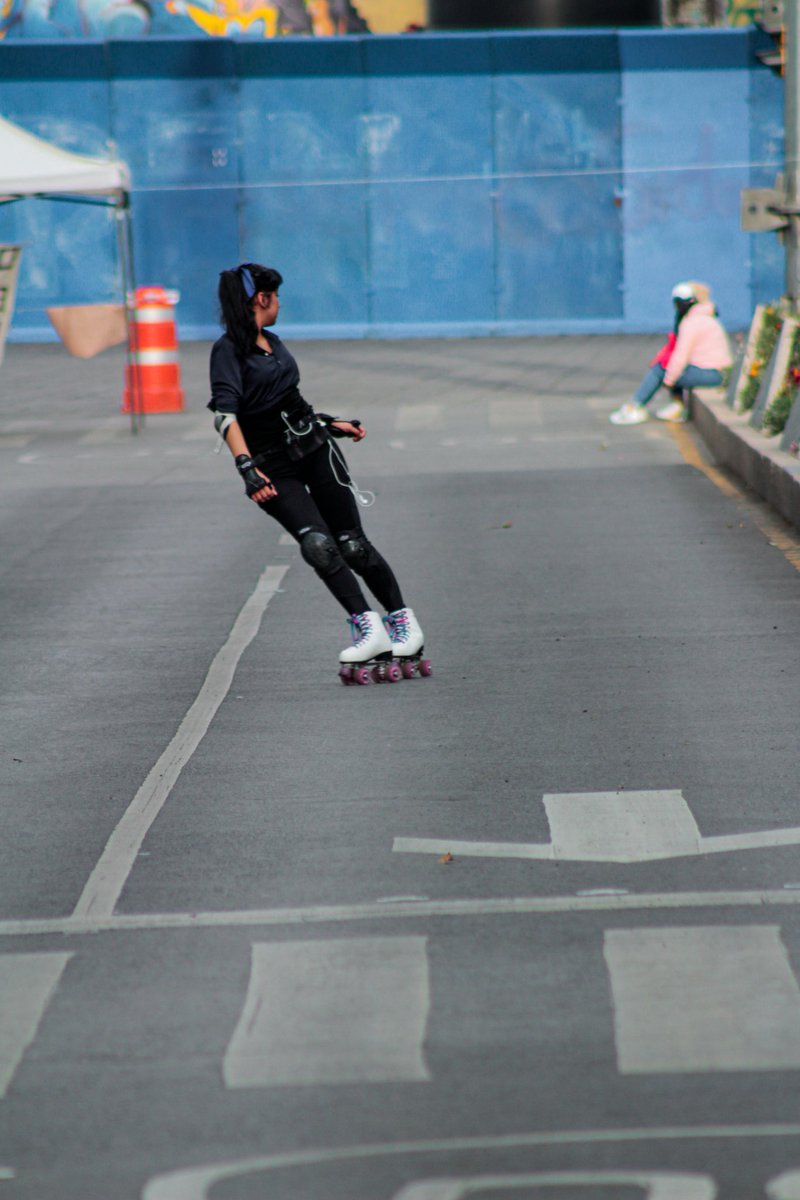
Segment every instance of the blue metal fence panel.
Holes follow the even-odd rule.
[[[530,38],[495,39],[495,134],[497,185],[497,268],[498,318],[505,323],[621,318],[622,235],[616,202],[620,183],[619,70],[616,35],[605,33],[568,34],[559,32]]]
[[[343,332],[358,337],[368,326],[369,263],[367,209],[367,165],[364,133],[365,87],[361,42],[357,39],[339,39],[328,43],[287,41],[269,45],[239,45],[242,208],[240,230],[241,258],[274,266],[284,275],[281,323],[335,336]]]
[[[215,294],[218,270],[246,259],[268,262],[284,273],[282,327],[296,337],[658,329],[670,318],[669,291],[676,278],[698,276],[711,283],[728,325],[746,324],[754,303],[780,292],[783,258],[773,235],[746,236],[739,231],[739,188],[771,182],[780,156],[781,84],[755,60],[749,31],[569,31],[265,40],[147,38],[128,42],[16,43],[0,44],[0,113],[68,149],[103,155],[112,150],[131,165],[137,265],[140,282],[176,287],[182,293],[177,317],[182,338],[216,333]],[[30,200],[0,208],[0,239],[27,242],[12,337],[51,337],[44,306],[112,299],[118,286],[112,217],[103,211]]]
[[[631,327],[667,328],[672,322],[671,287],[681,279],[698,279],[709,283],[724,320],[734,328],[747,324],[751,310],[748,263],[748,238],[739,228],[740,192],[749,183],[748,40],[735,31],[686,31],[679,41],[664,42],[650,32],[625,31],[620,34],[623,96],[625,263],[625,315]]]
[[[384,331],[395,325],[409,334],[430,325],[430,331],[449,332],[456,326],[494,320],[492,201],[492,83],[487,39],[456,37],[432,39],[378,39],[366,44],[368,91],[367,151],[371,184],[369,191],[371,282],[371,321]]]
[[[275,267],[285,277],[281,293],[281,325],[319,336],[362,336],[368,323],[366,225],[365,195],[363,186],[332,185],[283,187],[260,193],[249,189],[245,194],[243,217],[243,245],[247,251],[245,258]]]

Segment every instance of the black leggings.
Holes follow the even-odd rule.
[[[365,537],[356,500],[347,483],[351,482],[345,459],[334,442],[328,442],[299,461],[291,461],[282,450],[268,451],[258,456],[259,467],[270,479],[277,491],[276,497],[258,506],[273,517],[299,542],[304,534],[311,530],[330,534],[337,545],[353,538],[363,539],[363,561],[349,567],[337,550],[326,573],[320,577],[349,615],[370,609],[355,575],[356,570],[388,613],[404,607],[401,591],[390,566]]]

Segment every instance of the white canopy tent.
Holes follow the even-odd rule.
[[[83,196],[106,197],[117,203],[130,192],[130,173],[125,163],[86,156],[66,151],[43,140],[0,117],[0,200],[5,201],[31,196]]]
[[[0,117],[0,204],[30,198],[41,198],[106,205],[115,207],[119,259],[124,308],[128,333],[129,366],[135,362],[135,326],[131,319],[129,297],[134,296],[135,280],[130,211],[130,173],[123,161],[86,156],[61,149]],[[134,430],[142,419],[134,397],[132,419]],[[131,379],[136,381],[138,373],[131,369]]]

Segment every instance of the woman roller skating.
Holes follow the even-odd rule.
[[[431,674],[430,662],[423,658],[423,634],[412,609],[407,607],[391,567],[364,535],[356,495],[360,495],[349,474],[346,462],[333,438],[362,439],[366,432],[360,423],[315,412],[299,392],[300,375],[295,359],[271,328],[278,318],[281,275],[273,269],[250,262],[221,272],[218,293],[224,334],[213,344],[210,361],[211,399],[208,406],[215,414],[214,425],[229,447],[249,498],[284,527],[297,540],[302,554],[348,614],[353,644],[340,653],[340,677],[344,683],[362,683]],[[382,618],[369,605],[355,575],[362,578],[388,615]]]

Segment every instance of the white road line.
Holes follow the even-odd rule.
[[[556,794],[543,797],[551,832],[551,842],[544,843],[475,842],[441,838],[396,837],[393,842],[393,852],[440,854],[448,852],[465,857],[486,857],[519,859],[634,863],[671,858],[775,848],[800,844],[800,826],[742,834],[703,837],[679,789],[632,792]]]
[[[388,903],[384,900],[358,905],[350,905],[207,912],[120,914],[97,914],[81,917],[10,919],[0,921],[0,937],[25,937],[52,934],[75,936],[105,932],[133,932],[157,929],[176,929],[270,927],[443,917],[466,919],[485,916],[578,915],[602,912],[785,907],[800,906],[800,891],[753,890],[752,891],[645,893],[506,898],[477,900],[449,900]]]
[[[716,927],[606,931],[604,949],[612,986],[618,1069],[624,1074],[794,1069],[800,1066],[800,992],[777,926]]]
[[[158,815],[183,768],[198,746],[229,689],[241,655],[256,635],[265,609],[278,590],[289,566],[268,566],[259,579],[255,589],[242,608],[225,643],[214,658],[199,693],[173,738],[152,769],[110,837],[74,909],[73,916],[77,918],[92,916],[107,917],[111,916],[146,835]]]
[[[430,1004],[426,942],[425,937],[377,937],[253,945],[250,982],[243,1010],[224,1057],[223,1078],[228,1088],[425,1081],[430,1078],[422,1052]]]
[[[44,952],[40,953],[0,955],[0,1098],[4,1097],[25,1051],[33,1040],[45,1011],[72,953]]]
[[[397,432],[404,433],[420,430],[438,430],[444,426],[443,405],[439,403],[431,404],[403,404],[398,407],[395,414],[394,427]]]
[[[297,544],[295,538],[289,533],[284,531],[279,538],[279,545],[284,546],[293,546]]]
[[[590,1186],[621,1186],[641,1188],[645,1194],[644,1200],[715,1200],[718,1188],[711,1177],[694,1173],[611,1171],[591,1171],[552,1172],[518,1175],[487,1175],[447,1180],[437,1179],[425,1180],[405,1186],[394,1196],[393,1200],[462,1200],[475,1192],[513,1190],[528,1188]]]
[[[585,1130],[459,1138],[449,1140],[389,1143],[291,1152],[171,1171],[152,1178],[144,1187],[141,1200],[207,1200],[210,1189],[218,1183],[252,1174],[302,1167],[324,1166],[334,1163],[437,1153],[448,1155],[483,1150],[525,1150],[530,1148],[587,1145],[636,1144],[651,1142],[714,1139],[735,1140],[747,1138],[796,1138],[800,1133],[799,1124],[774,1124],[776,1125],[666,1127],[649,1129]],[[793,1195],[777,1196],[777,1200],[795,1200]]]

